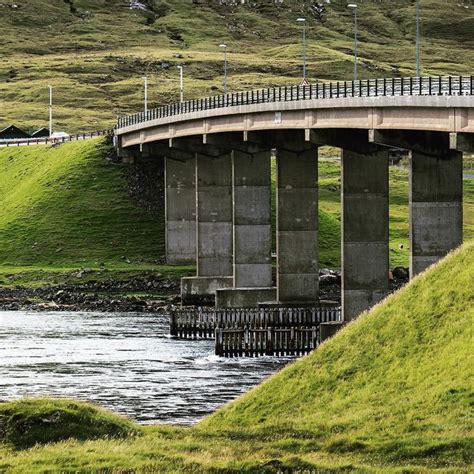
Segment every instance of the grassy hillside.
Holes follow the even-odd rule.
[[[179,93],[177,65],[185,66],[187,98],[211,94],[221,90],[223,81],[223,55],[218,45],[225,41],[229,47],[229,85],[232,90],[297,83],[301,75],[301,30],[295,19],[303,15],[308,19],[308,70],[310,79],[350,79],[353,71],[352,47],[352,17],[345,0],[332,0],[321,20],[312,13],[310,1],[287,0],[277,5],[264,1],[236,7],[222,6],[218,0],[150,0],[141,2],[150,6],[149,11],[131,10],[125,0],[17,0],[13,9],[10,2],[0,4],[1,54],[8,59],[0,64],[0,125],[12,122],[33,129],[47,122],[48,83],[54,86],[55,118],[56,128],[71,132],[110,127],[117,115],[140,110],[143,94],[143,74],[149,77],[151,106],[177,100]],[[413,0],[365,0],[359,3],[361,78],[414,74],[415,60],[414,33],[415,6]],[[460,0],[421,0],[423,74],[471,74],[474,66],[474,8],[464,8]]]
[[[122,441],[105,440],[80,442],[72,440],[28,450],[19,450],[9,443],[0,444],[0,469],[9,472],[37,472],[47,470],[134,470],[138,472],[272,472],[287,468],[323,472],[440,472],[447,473],[472,472],[474,372],[470,358],[474,320],[474,244],[469,243],[414,280],[406,287],[351,324],[312,354],[291,365],[233,403],[220,410],[192,429],[165,427],[141,428],[141,435]],[[13,405],[11,409],[22,412],[22,406]],[[37,411],[45,410],[41,400]]]
[[[71,264],[96,267],[103,263],[124,263],[124,257],[134,263],[145,263],[152,264],[162,257],[164,250],[164,232],[163,213],[148,212],[134,204],[128,194],[124,168],[104,159],[109,148],[102,139],[72,143],[57,148],[46,146],[0,150],[0,262],[5,265],[44,265],[67,266]]]

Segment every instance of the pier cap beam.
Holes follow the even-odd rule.
[[[458,133],[450,133],[449,140],[450,138],[450,149],[468,153],[474,153],[474,134]]]

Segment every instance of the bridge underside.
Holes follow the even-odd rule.
[[[415,130],[376,130],[369,127],[365,129],[328,128],[324,129],[290,129],[216,133],[161,140],[122,149],[129,156],[144,154],[166,159],[166,243],[168,264],[197,264],[197,276],[182,280],[182,296],[184,304],[215,297],[217,307],[252,307],[260,304],[313,305],[319,303],[318,226],[318,147],[326,144],[342,148],[342,296],[344,320],[352,320],[387,295],[389,282],[389,210],[388,151],[391,146],[411,150],[410,175],[410,269],[412,278],[462,243],[462,151],[473,151],[473,135]],[[276,245],[277,253],[276,276],[272,276],[271,167],[271,150],[276,150],[277,171],[276,224]]]

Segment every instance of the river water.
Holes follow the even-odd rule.
[[[183,341],[170,338],[167,318],[163,316],[131,314],[47,313],[0,312],[0,401],[40,396],[67,397],[91,401],[146,424],[160,423],[193,424],[225,403],[234,399],[288,363],[289,359],[266,358],[250,359],[224,359],[214,356],[214,342],[205,340],[197,341]]]

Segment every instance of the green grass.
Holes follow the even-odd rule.
[[[102,263],[126,267],[126,258],[133,264],[144,264],[149,267],[164,254],[164,228],[163,217],[134,205],[127,194],[126,169],[105,160],[105,155],[109,148],[101,139],[69,144],[57,148],[46,146],[28,148],[4,149],[0,151],[0,256],[0,262],[5,266],[28,265],[66,267],[73,265],[99,267]]]
[[[0,442],[15,449],[27,449],[36,445],[47,444],[69,439],[83,441],[101,438],[125,438],[139,433],[137,426],[126,418],[120,417],[90,404],[69,400],[35,399],[22,400],[4,403],[0,405],[0,424],[3,428],[0,432]]]
[[[193,428],[163,427],[143,427],[141,436],[123,440],[65,441],[27,450],[0,443],[0,471],[15,472],[130,470],[137,472],[274,472],[278,469],[312,470],[318,472],[436,472],[449,473],[472,472],[474,371],[470,358],[474,317],[474,244],[470,242],[415,279],[410,284],[352,323],[310,355],[297,361],[245,395],[215,413]]]
[[[294,1],[275,6],[264,2],[253,8],[246,6],[232,8],[220,6],[217,0],[204,0],[196,4],[190,0],[151,0],[160,16],[149,25],[149,15],[128,9],[123,0],[73,0],[78,12],[72,14],[64,0],[19,0],[17,9],[1,7],[0,22],[2,41],[0,53],[8,59],[0,64],[0,124],[13,122],[28,129],[34,129],[47,123],[48,84],[54,85],[55,129],[73,132],[111,127],[118,115],[142,109],[143,87],[142,76],[148,74],[150,86],[150,105],[156,105],[176,101],[180,95],[176,65],[185,66],[187,98],[193,98],[222,91],[223,79],[222,51],[217,46],[224,41],[229,45],[229,87],[234,90],[298,83],[301,76],[301,31],[295,20],[304,14],[308,19],[308,71],[310,80],[350,79],[353,71],[352,46],[352,18],[344,2],[334,2],[329,6],[326,21],[322,25],[308,12],[309,2]],[[360,4],[360,75],[362,79],[386,76],[413,75],[415,71],[414,22],[414,1],[400,0],[394,7],[391,1],[366,1]],[[422,57],[424,74],[472,74],[474,59],[473,38],[474,10],[459,7],[457,1],[422,0]]]

